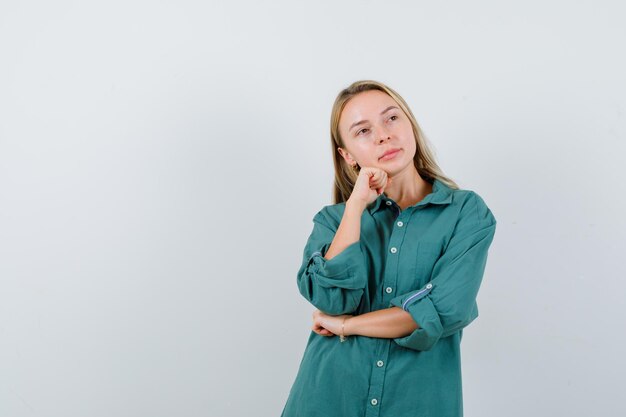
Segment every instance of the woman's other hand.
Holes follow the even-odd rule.
[[[332,316],[325,313],[319,310],[315,310],[313,313],[313,321],[312,330],[316,333],[323,336],[329,336],[340,335],[342,330],[342,324],[345,318],[353,317],[350,315],[344,315]],[[348,336],[348,333],[344,331],[344,336]]]

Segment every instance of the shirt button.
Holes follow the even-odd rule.
[[[377,399],[375,399],[375,398],[371,400],[371,404],[375,406],[375,404],[376,406],[378,402]]]
[[[397,252],[397,248],[395,247],[393,247],[390,249],[391,253],[395,253]]]
[[[426,286],[427,289],[431,289],[432,288],[432,284],[430,283],[429,282]]]
[[[391,204],[392,206],[392,202],[388,200],[387,199],[386,204],[390,206]]]
[[[386,290],[387,293],[390,293],[394,290],[390,287],[387,287]]]
[[[403,226],[403,222],[402,221],[398,221],[397,224],[400,228],[401,227]]]
[[[379,360],[378,362],[377,360],[377,365],[378,367],[382,367],[384,364],[385,363],[381,360]]]

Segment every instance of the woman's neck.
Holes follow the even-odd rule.
[[[432,184],[422,178],[412,164],[407,168],[410,168],[395,176],[391,185],[385,189],[385,194],[399,205],[403,209],[417,203],[432,192]]]

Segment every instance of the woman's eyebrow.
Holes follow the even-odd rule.
[[[349,129],[350,132],[354,127],[368,122],[367,120],[362,120],[352,124]],[[393,105],[392,105],[388,107],[380,113],[382,115],[386,113],[388,111],[392,109],[397,109],[397,107]]]

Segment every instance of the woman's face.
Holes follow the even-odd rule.
[[[393,176],[404,169],[412,161],[416,151],[415,139],[410,121],[394,100],[387,94],[378,90],[371,90],[358,94],[348,101],[340,115],[339,129],[345,148],[337,148],[348,164],[352,165],[356,162],[362,167],[377,167],[386,171],[388,175]],[[399,150],[393,154],[383,158],[383,154],[391,150]]]

